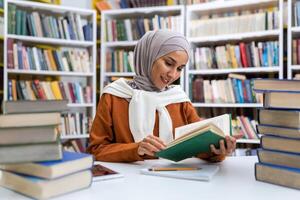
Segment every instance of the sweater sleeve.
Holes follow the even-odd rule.
[[[102,95],[98,105],[96,115],[94,119],[90,134],[90,141],[89,146],[87,150],[89,153],[93,154],[96,160],[111,162],[132,162],[144,159],[138,155],[137,151],[139,144],[134,142],[122,143],[116,143],[116,141],[113,124],[112,113],[112,97],[108,94]],[[132,135],[129,132],[128,135]]]
[[[201,120],[203,119],[199,117],[196,110],[190,102],[189,102],[185,104],[185,113],[187,118],[188,124],[196,122]],[[216,155],[212,153],[200,153],[202,154],[198,154],[197,157],[203,160],[210,162],[220,162],[224,160],[225,160],[226,156],[224,155]]]

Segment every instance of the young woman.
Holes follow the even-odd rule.
[[[166,144],[173,140],[174,129],[180,126],[195,122],[200,120],[188,97],[180,87],[171,84],[180,77],[182,71],[189,59],[190,46],[185,37],[178,33],[164,30],[148,32],[140,39],[135,48],[134,53],[134,64],[136,75],[132,81],[128,81],[124,79],[119,79],[105,87],[98,106],[97,111],[92,127],[90,135],[90,144],[87,151],[94,155],[96,160],[112,162],[130,162],[153,158],[155,153],[161,149],[165,148]],[[199,154],[198,157],[212,162],[216,162],[221,161],[235,149],[236,141],[234,137],[226,136],[226,148],[223,141],[220,142],[220,149],[216,149],[212,144],[210,154]]]

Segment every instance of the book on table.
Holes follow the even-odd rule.
[[[62,176],[83,170],[90,169],[93,165],[93,159],[92,155],[83,153],[77,153],[73,152],[63,151],[62,160],[57,160],[38,162],[23,163],[9,164],[4,164],[0,165],[0,169],[17,173],[34,176],[42,178],[51,179],[57,178]]]
[[[168,144],[167,144],[166,148],[160,151],[155,154],[156,156],[174,161],[178,161],[198,155],[200,153],[207,153],[211,152],[210,145],[213,144],[218,149],[220,140],[224,139],[226,134],[230,135],[232,134],[231,121],[231,114],[225,114],[216,117],[204,120],[183,126],[179,127],[175,129],[175,140]]]
[[[274,184],[288,187],[293,188],[300,189],[300,169],[281,166],[263,163],[256,163],[255,166],[255,176],[256,180]]]
[[[71,192],[89,187],[92,181],[92,177],[91,170],[85,170],[74,173],[54,179],[47,179],[39,178],[34,176],[22,175],[17,173],[13,173],[8,171],[0,171],[1,177],[0,182],[0,186],[4,187],[33,198],[38,199],[47,199],[56,196]]]

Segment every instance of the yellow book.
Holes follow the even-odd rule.
[[[64,99],[63,98],[59,87],[58,81],[53,81],[49,84],[51,84],[51,88],[53,93],[55,97],[55,99],[60,100]]]

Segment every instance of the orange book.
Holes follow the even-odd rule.
[[[109,3],[105,1],[100,1],[96,3],[95,2],[95,6],[99,12],[106,10],[112,9]]]

